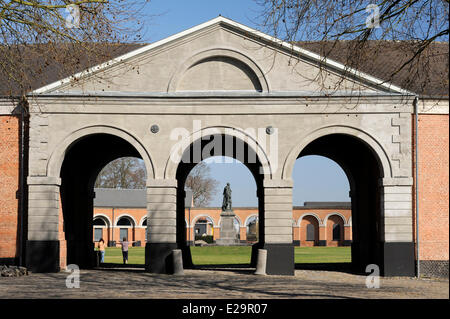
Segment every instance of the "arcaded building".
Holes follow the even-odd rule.
[[[181,249],[185,268],[192,263],[188,243],[193,223],[186,221],[185,181],[195,164],[212,156],[229,156],[245,164],[255,179],[258,199],[258,242],[252,246],[255,254],[261,249],[267,250],[267,274],[294,275],[294,248],[296,244],[331,245],[330,239],[344,236],[343,242],[351,241],[352,265],[356,271],[364,272],[368,264],[377,264],[383,276],[413,276],[417,274],[448,274],[449,231],[449,123],[448,82],[441,81],[448,78],[448,44],[432,43],[426,71],[409,75],[407,68],[391,79],[392,61],[404,57],[404,52],[396,50],[394,42],[385,44],[392,50],[373,58],[374,68],[348,69],[339,55],[325,59],[308,43],[287,43],[224,17],[218,17],[165,39],[145,46],[130,47],[114,59],[85,65],[81,72],[57,77],[52,71],[31,83],[29,92],[15,95],[5,88],[3,77],[0,86],[4,96],[0,102],[0,262],[26,265],[32,272],[57,272],[70,263],[86,269],[93,266],[95,226],[94,213],[109,215],[111,208],[95,207],[94,181],[101,169],[114,159],[130,156],[142,158],[147,172],[145,206],[147,217],[134,217],[135,227],[147,223],[145,270],[154,273],[166,273],[173,249]],[[351,215],[314,212],[315,208],[293,208],[293,168],[297,159],[309,155],[320,155],[335,161],[345,172],[350,184]],[[199,209],[213,232],[217,235],[217,211]],[[120,237],[120,226],[129,227],[130,217],[117,220],[115,215],[127,211],[114,209],[114,238]],[[240,232],[251,209],[237,210]],[[406,78],[414,83],[408,90],[401,86]]]
[[[134,241],[139,245],[144,245],[147,239],[147,213],[145,197],[145,190],[120,189],[95,189],[93,228],[93,241],[97,242],[102,239],[111,246],[125,238],[130,241]],[[292,225],[293,242],[295,246],[350,246],[352,233],[351,228],[351,202],[306,202],[304,206],[294,206]],[[215,240],[220,238],[220,214],[222,210],[220,207],[209,207],[205,208],[195,207],[187,199],[185,212],[186,240],[191,246],[197,237],[201,239],[203,235],[210,236]],[[236,233],[241,243],[253,244],[258,241],[258,207],[234,207]]]

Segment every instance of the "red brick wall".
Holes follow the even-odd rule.
[[[11,258],[18,257],[17,237],[18,233],[18,201],[15,196],[19,186],[19,119],[12,116],[0,116],[0,258]]]
[[[435,115],[421,114],[419,117],[419,143],[418,147],[419,153],[419,221],[419,252],[421,260],[449,260],[449,115]]]

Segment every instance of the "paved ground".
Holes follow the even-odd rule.
[[[49,274],[32,274],[25,276],[12,278],[0,277],[0,299],[31,298],[65,298],[69,299],[88,298],[135,298],[193,299],[202,298],[207,299],[224,298],[228,299],[243,298],[273,299],[278,298],[341,298],[345,299],[360,298],[373,298],[377,299],[394,298],[406,299],[421,298],[449,298],[449,279],[420,279],[399,277],[395,278],[380,278],[380,289],[367,289],[365,283],[366,277],[343,272],[329,271],[296,270],[295,276],[256,276],[248,269],[223,270],[219,269],[197,270],[185,270],[185,274],[181,276],[149,274],[139,269],[110,269],[108,270],[80,270],[80,288],[67,289],[66,284],[66,279],[69,274],[64,272]]]

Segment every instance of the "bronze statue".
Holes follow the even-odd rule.
[[[225,188],[224,187],[223,196],[223,201],[222,210],[224,211],[228,211],[232,209],[231,190],[230,185],[228,182]]]

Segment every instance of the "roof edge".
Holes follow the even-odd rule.
[[[153,49],[160,46],[178,39],[215,24],[225,24],[243,31],[265,40],[285,49],[293,51],[300,55],[311,59],[335,69],[344,72],[350,76],[361,79],[376,86],[381,87],[389,91],[406,95],[417,95],[417,94],[365,73],[352,68],[349,68],[342,64],[300,47],[291,43],[286,42],[222,16],[220,16],[203,23],[138,49],[134,50],[123,55],[80,72],[37,89],[29,93],[30,95],[46,93],[70,82],[73,78],[80,78],[95,73]]]

